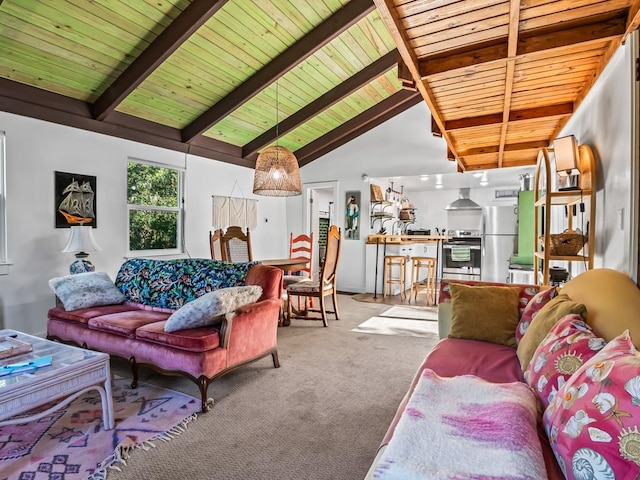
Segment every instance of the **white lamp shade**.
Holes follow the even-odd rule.
[[[560,138],[554,140],[553,148],[557,172],[567,174],[578,174],[578,157],[579,159],[578,144],[574,135]]]
[[[93,227],[82,225],[75,225],[70,227],[70,235],[67,243],[62,252],[79,252],[100,251],[101,249],[96,242],[92,233]]]

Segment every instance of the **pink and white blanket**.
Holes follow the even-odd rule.
[[[518,382],[503,384],[490,383],[478,377],[468,375],[449,378],[440,377],[427,368],[423,373],[400,419],[390,442],[383,453],[373,474],[374,479],[385,480],[426,480],[538,480],[547,476],[536,427],[536,396],[526,384]]]

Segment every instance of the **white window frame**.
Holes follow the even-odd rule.
[[[0,131],[0,275],[4,275],[9,273],[8,269],[9,265],[8,258],[8,239],[6,209],[6,135],[4,131]]]
[[[128,158],[127,165],[127,172],[129,163],[135,163],[144,164],[153,167],[178,171],[178,176],[177,207],[163,207],[132,204],[127,203],[127,257],[139,257],[162,256],[183,254],[184,250],[183,246],[184,230],[184,175],[186,169],[170,165],[133,158]],[[177,248],[145,250],[130,250],[130,215],[132,211],[160,211],[177,213]],[[127,191],[129,183],[128,174],[127,174]]]

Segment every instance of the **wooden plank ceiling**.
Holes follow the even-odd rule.
[[[422,100],[419,93],[404,90],[397,74],[398,53],[390,33],[371,0],[0,0],[0,110],[6,111],[252,167],[260,150],[276,142],[293,150],[302,166]]]
[[[638,25],[639,0],[374,0],[395,41],[401,56],[400,74],[406,87],[420,92],[433,114],[432,131],[446,140],[450,158],[456,160],[460,171],[515,166],[534,165],[540,148],[551,144],[572,114],[578,107],[616,49]]]

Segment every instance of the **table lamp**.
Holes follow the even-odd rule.
[[[93,227],[88,225],[74,225],[70,227],[70,235],[67,243],[62,252],[75,252],[76,259],[70,266],[70,273],[73,274],[95,271],[95,266],[86,258],[90,255],[86,252],[101,251],[92,234]]]

